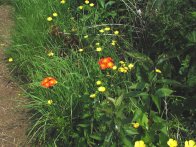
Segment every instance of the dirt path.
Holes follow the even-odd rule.
[[[20,96],[21,90],[16,84],[12,82],[9,71],[6,67],[7,61],[4,56],[3,51],[5,49],[9,47],[10,41],[10,30],[13,25],[13,23],[10,16],[12,9],[10,6],[1,5],[0,8],[0,147],[22,147],[22,146],[26,147],[29,146],[25,144],[26,140],[25,130],[26,130],[27,123],[27,119],[25,116],[25,110],[20,107],[19,107],[21,103],[17,102],[20,101],[24,102],[26,100]]]

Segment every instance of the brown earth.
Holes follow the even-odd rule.
[[[26,99],[22,97],[21,96],[22,91],[19,87],[11,78],[10,73],[11,72],[7,69],[6,64],[13,64],[8,62],[3,53],[4,49],[8,48],[10,44],[10,31],[13,25],[13,21],[11,19],[11,12],[13,12],[13,9],[9,6],[1,5],[0,8],[0,147],[20,147],[24,146],[25,147],[30,146],[27,143],[26,134],[25,134],[27,126],[27,120],[26,113],[25,109],[20,106],[25,103]]]

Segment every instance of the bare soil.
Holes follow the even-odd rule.
[[[11,79],[10,72],[7,67],[7,64],[11,64],[13,63],[8,63],[8,61],[5,57],[3,51],[8,48],[10,44],[10,32],[13,25],[14,24],[11,18],[11,14],[13,11],[12,7],[4,5],[0,5],[0,147],[28,147],[27,143],[26,134],[26,130],[28,123],[27,124],[26,110],[22,107],[22,103],[24,104],[27,100],[19,95],[23,92],[22,91],[17,84]]]

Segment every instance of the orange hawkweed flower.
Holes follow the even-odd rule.
[[[106,58],[101,58],[98,63],[100,65],[100,69],[103,70],[107,69],[108,68],[113,68],[114,65],[113,60],[111,57],[104,57]]]
[[[55,78],[51,77],[46,77],[48,78],[44,78],[41,83],[41,87],[42,86],[46,88],[48,88],[53,87],[56,83],[57,85],[57,80]]]

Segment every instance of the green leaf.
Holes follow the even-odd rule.
[[[192,43],[196,43],[196,31],[194,31],[190,33],[187,35],[188,40]]]
[[[175,80],[165,79],[160,79],[162,80],[158,80],[155,82],[161,84],[159,83],[164,84],[175,86],[179,86],[182,87],[183,85],[179,82]]]
[[[148,128],[148,117],[147,113],[143,113],[142,115],[142,119],[141,124],[142,125],[146,127],[147,130]]]
[[[141,53],[132,51],[133,52],[124,52],[128,54],[126,55],[128,55],[134,59],[135,59],[141,62],[146,62],[151,64],[152,65],[153,65],[153,61],[146,55]]]
[[[100,7],[105,8],[105,0],[98,0],[98,3],[102,6]]]
[[[86,128],[90,125],[88,124],[78,124],[79,127]]]
[[[138,129],[136,129],[131,126],[132,127],[126,128],[124,129],[126,134],[132,136],[132,135],[136,135],[139,134],[137,130]]]
[[[161,102],[160,97],[158,97],[154,95],[151,96],[153,102],[154,102],[160,114],[161,108]]]
[[[161,88],[157,90],[155,94],[157,97],[166,97],[172,94],[173,92],[174,91],[168,88]]]
[[[133,147],[133,145],[130,139],[129,140],[123,132],[121,132],[121,138],[123,145],[123,147]]]
[[[106,99],[111,102],[115,105],[115,99],[110,97],[107,97]]]
[[[191,13],[193,17],[196,17],[196,11],[195,11]]]
[[[123,95],[119,96],[115,101],[115,106],[117,107],[121,105],[123,99]]]
[[[101,136],[97,134],[94,134],[89,136],[94,139],[99,141],[103,140]]]
[[[148,129],[148,117],[147,113],[142,111],[141,109],[137,109],[134,113],[133,121],[137,121],[140,125],[146,127],[144,128]]]
[[[108,8],[106,7],[111,6],[117,2],[113,1],[109,1],[105,4],[105,8]]]

